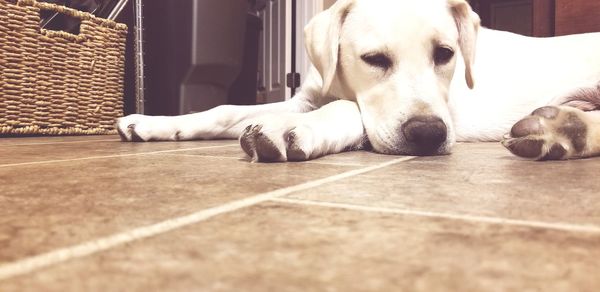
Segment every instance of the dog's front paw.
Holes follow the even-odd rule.
[[[116,124],[116,128],[120,137],[122,141],[127,142],[143,142],[144,140],[139,136],[135,130],[137,124],[140,123],[144,116],[138,114],[128,115],[128,116],[117,119]]]
[[[526,117],[515,124],[510,132],[501,143],[514,154],[520,157],[537,160],[559,160],[585,157],[586,155],[588,136],[588,123],[584,112],[575,108],[563,106],[547,106],[535,110],[530,116]]]
[[[174,141],[179,140],[179,131],[169,122],[168,117],[157,117],[134,114],[118,119],[116,127],[122,141],[129,142],[167,141]]]
[[[269,124],[252,124],[245,128],[240,138],[240,144],[245,153],[251,158],[253,162],[274,162],[297,161],[305,161],[312,158],[313,151],[311,150],[312,132],[309,128],[301,126],[296,127],[292,126],[284,126],[270,127]]]

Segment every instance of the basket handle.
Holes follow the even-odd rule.
[[[74,9],[59,5],[51,3],[43,2],[38,2],[35,0],[18,0],[19,5],[23,6],[27,5],[36,7],[44,11],[55,12],[55,14],[62,14],[74,19],[78,21],[80,26],[82,21],[87,20],[94,18],[94,16],[88,13],[79,11]],[[80,41],[85,39],[85,36],[82,34],[75,34],[63,31],[53,31],[52,29],[52,34],[57,34],[63,37],[73,41]],[[44,33],[44,31],[40,28],[41,32]]]

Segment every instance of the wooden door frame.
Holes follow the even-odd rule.
[[[555,0],[527,0],[532,6],[532,35],[536,37],[545,37],[554,36],[555,28]],[[511,1],[518,2],[514,0],[471,0],[470,2],[475,10],[477,10],[482,20],[482,25],[489,27],[492,25],[488,22],[492,19],[490,13],[492,3],[506,2]]]
[[[540,37],[549,37],[555,35],[555,0],[533,0],[533,36]]]

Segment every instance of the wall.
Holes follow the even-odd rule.
[[[336,0],[323,0],[323,7],[326,8],[330,7],[333,3],[335,3]]]

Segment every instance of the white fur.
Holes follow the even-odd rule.
[[[118,126],[124,140],[131,140],[133,133],[143,140],[182,140],[224,138],[238,138],[247,125],[262,124],[278,148],[286,149],[284,135],[297,128],[308,159],[360,146],[366,134],[377,152],[395,154],[411,154],[411,150],[399,130],[405,121],[416,114],[430,114],[440,117],[448,127],[448,139],[438,154],[448,153],[455,141],[499,141],[516,121],[538,107],[558,103],[559,99],[580,88],[597,84],[600,80],[600,33],[541,39],[479,28],[479,19],[464,0],[339,0],[334,6],[314,18],[307,27],[305,36],[309,55],[315,67],[306,78],[299,93],[289,101],[274,104],[251,106],[221,106],[205,112],[175,117],[154,117],[134,115],[119,119]],[[386,73],[359,60],[362,53],[382,50],[393,56],[394,69]],[[432,66],[430,58],[437,41],[452,47],[458,53],[448,65]],[[345,99],[350,102],[333,102]]]
[[[594,33],[548,38],[532,38],[506,32],[483,29],[479,32],[475,65],[476,87],[470,91],[459,78],[455,78],[452,83],[449,104],[457,134],[457,141],[499,141],[515,122],[535,109],[547,105],[557,105],[561,98],[570,94],[580,88],[594,87],[600,80],[600,33]],[[456,70],[461,70],[459,64]]]

